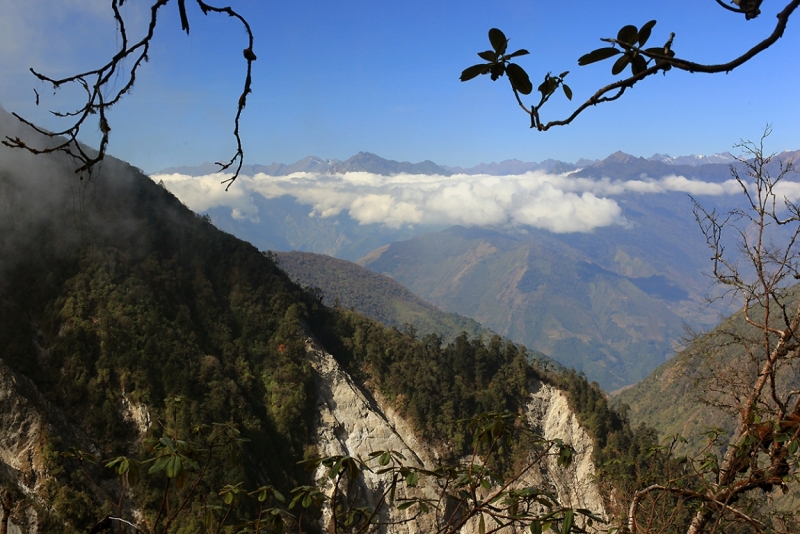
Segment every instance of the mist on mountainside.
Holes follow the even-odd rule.
[[[465,420],[482,412],[524,414],[532,388],[560,396],[558,416],[575,428],[582,420],[597,449],[596,455],[587,440],[583,462],[591,469],[614,453],[605,435],[615,432],[615,443],[651,442],[649,433],[636,434],[617,413],[609,411],[600,389],[540,358],[541,369],[531,365],[531,353],[499,336],[472,338],[463,332],[447,343],[436,333],[416,338],[343,308],[325,308],[316,293],[305,291],[278,269],[273,256],[219,230],[134,168],[109,156],[91,176],[80,180],[64,155],[36,156],[0,148],[2,282],[0,286],[0,402],[2,406],[0,484],[12,494],[11,528],[42,532],[84,533],[112,510],[132,522],[157,521],[162,502],[178,503],[190,486],[200,490],[179,520],[182,529],[199,525],[196,510],[222,503],[218,488],[237,483],[250,490],[271,484],[287,495],[295,487],[319,482],[298,463],[322,449],[322,434],[344,447],[356,440],[370,451],[387,444],[383,433],[366,442],[360,426],[333,424],[324,405],[335,385],[320,367],[321,342],[340,369],[338,375],[369,410],[401,420],[408,442],[435,449],[437,461],[456,461],[473,450]],[[171,471],[144,468],[130,489],[115,470],[101,468],[112,459],[124,456],[135,463],[152,459],[160,444],[183,442],[192,452],[180,452],[188,458],[209,457],[209,471],[182,464],[191,484],[169,484]],[[500,467],[508,470],[527,457],[528,448],[510,444],[497,454]],[[227,443],[230,450],[213,458],[205,441],[221,435],[248,441]],[[257,500],[243,499],[235,504],[232,517],[257,516]],[[306,532],[319,532],[318,513],[312,511],[291,526]],[[101,463],[89,466],[81,462],[87,451]],[[604,416],[588,416],[599,405]],[[98,512],[97,502],[109,505]]]
[[[446,311],[472,317],[488,327],[583,372],[610,390],[636,382],[672,355],[686,324],[695,329],[709,328],[736,307],[730,303],[709,305],[705,297],[714,291],[707,276],[706,246],[693,218],[690,194],[710,207],[724,208],[740,201],[728,164],[699,162],[727,160],[725,155],[715,158],[639,158],[619,152],[580,168],[547,161],[537,165],[511,161],[501,165],[429,171],[363,154],[343,164],[311,157],[291,165],[272,165],[273,177],[257,166],[261,173],[243,177],[229,197],[213,191],[220,175],[202,175],[203,168],[153,176],[200,212],[207,212],[218,225],[265,248],[278,251],[294,249],[352,259],[377,272],[395,278],[419,296]],[[471,245],[459,251],[449,236],[460,227],[478,235],[482,227],[495,237],[474,237]],[[421,239],[441,244],[413,248]]]

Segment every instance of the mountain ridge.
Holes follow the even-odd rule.
[[[531,394],[527,384],[561,377],[531,366],[526,350],[496,336],[484,341],[464,335],[445,345],[435,334],[419,340],[348,310],[325,308],[316,296],[293,283],[268,254],[210,224],[208,218],[193,213],[171,193],[125,163],[108,156],[91,180],[77,180],[71,159],[58,156],[38,156],[0,146],[0,345],[4,347],[0,364],[0,485],[12,501],[9,524],[33,533],[85,533],[112,511],[144,532],[165,526],[161,505],[186,512],[172,526],[189,532],[202,531],[196,511],[207,502],[223,504],[220,490],[226,483],[249,490],[272,484],[285,494],[315,479],[298,464],[315,453],[315,432],[327,412],[316,411],[332,383],[317,380],[324,370],[314,368],[311,351],[320,356],[317,338],[362,391],[377,390],[408,424],[416,438],[447,446],[448,457],[460,458],[472,449],[464,419],[483,412],[522,414]],[[575,430],[585,411],[603,400],[599,391],[576,376],[565,375],[559,389],[578,388],[584,396],[564,394],[552,418]],[[193,486],[172,469],[144,469],[136,481],[104,466],[114,458],[151,463],[162,446],[188,460],[181,468]],[[253,498],[234,502],[232,518],[256,517],[258,506]],[[311,510],[296,522],[296,531],[325,532]],[[327,417],[325,433],[345,442],[349,428]],[[635,436],[619,416],[608,411],[608,423],[631,439]],[[0,129],[13,133],[15,120],[0,113]],[[50,411],[67,430],[48,422],[41,411]],[[218,459],[216,452],[231,452],[237,463]],[[198,499],[180,505],[187,491]],[[387,443],[380,434],[373,447]],[[209,462],[208,471],[193,464]],[[154,465],[166,465],[162,454]]]
[[[423,337],[429,334],[441,335],[447,343],[465,332],[474,338],[481,336],[488,338],[495,334],[472,319],[455,314],[443,312],[433,305],[425,301],[391,278],[376,273],[354,263],[324,255],[306,252],[294,251],[274,253],[281,269],[300,285],[310,286],[314,292],[319,289],[327,304],[354,310],[387,326],[413,331],[416,336]]]
[[[634,156],[618,150],[599,160],[581,158],[574,163],[551,159],[546,159],[540,162],[524,161],[515,158],[498,162],[481,163],[468,167],[440,165],[430,160],[416,163],[386,159],[376,154],[362,151],[346,160],[329,159],[311,155],[293,163],[249,164],[243,165],[241,174],[251,176],[261,173],[273,176],[284,176],[299,172],[330,174],[353,172],[369,172],[382,175],[404,174],[421,174],[449,176],[455,174],[475,175],[480,174],[499,176],[539,171],[558,174],[594,167],[606,168],[613,164],[629,163],[637,161],[645,168],[658,170],[657,177],[664,174],[663,167],[646,165],[655,164],[681,168],[684,173],[689,168],[710,165],[720,165],[726,168],[738,160],[728,151],[708,156],[698,155],[673,156],[657,153],[647,158]],[[200,176],[219,172],[219,165],[206,162],[195,166],[188,165],[168,167],[151,174],[183,174],[191,176]],[[777,157],[797,156],[798,151],[787,150],[778,154]],[[689,170],[692,175],[697,174]]]
[[[554,238],[545,236],[511,237],[487,229],[457,227],[392,244],[380,253],[365,257],[359,263],[376,272],[390,275],[420,296],[447,311],[472,317],[501,334],[532,349],[540,351],[564,365],[581,371],[607,389],[613,389],[641,379],[671,354],[671,341],[682,333],[682,322],[659,297],[686,298],[689,294],[665,278],[652,275],[638,280],[603,268],[577,249]]]

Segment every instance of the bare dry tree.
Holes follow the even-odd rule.
[[[621,74],[629,67],[631,75],[599,89],[564,119],[543,121],[540,116],[541,110],[560,86],[567,99],[572,100],[572,90],[563,81],[570,71],[565,71],[556,76],[548,72],[537,89],[540,94],[538,103],[527,105],[521,97],[532,94],[534,87],[525,69],[510,60],[530,53],[524,48],[508,54],[507,49],[508,40],[503,32],[495,28],[489,30],[489,39],[493,49],[477,54],[486,62],[466,68],[461,75],[461,81],[468,81],[480,75],[489,74],[493,82],[506,74],[515,98],[521,109],[530,116],[530,127],[539,131],[546,131],[553,127],[568,125],[587,109],[596,105],[617,100],[638,82],[658,73],[665,73],[673,68],[693,73],[727,73],[746,63],[773,45],[782,37],[791,16],[800,5],[800,0],[788,1],[776,16],[777,20],[772,32],[744,53],[724,63],[716,64],[704,64],[677,57],[673,48],[676,33],[671,33],[662,46],[644,48],[657,21],[652,20],[638,28],[633,25],[626,25],[618,31],[616,38],[601,38],[608,46],[597,49],[579,58],[578,64],[582,66],[617,57],[611,69],[613,76]],[[719,0],[714,0],[722,7],[729,11],[744,15],[748,21],[760,15],[762,0],[733,0],[734,7]]]
[[[720,429],[712,432],[706,448],[694,457],[681,459],[688,469],[682,477],[669,477],[636,493],[629,503],[628,526],[631,533],[657,532],[644,527],[638,519],[642,514],[644,498],[655,500],[658,493],[668,495],[693,511],[686,532],[692,534],[726,531],[732,523],[745,524],[749,532],[796,532],[800,509],[782,514],[775,508],[763,508],[755,497],[796,488],[800,473],[800,369],[800,292],[795,284],[800,277],[800,207],[791,200],[799,191],[790,179],[796,172],[793,162],[764,152],[764,142],[772,130],[768,126],[759,142],[741,142],[742,155],[730,171],[742,190],[743,204],[727,212],[708,210],[695,201],[694,214],[711,253],[713,279],[725,290],[725,295],[744,305],[741,313],[708,335],[699,337],[688,350],[700,357],[701,369],[696,370],[697,385],[706,402],[723,411],[736,424],[731,436]]]
[[[2,141],[5,146],[23,149],[35,154],[65,153],[77,162],[75,172],[82,177],[103,159],[106,153],[111,129],[108,119],[108,113],[133,87],[142,64],[147,62],[151,43],[156,31],[162,9],[171,4],[177,4],[183,31],[189,34],[190,27],[186,7],[186,0],[162,0],[152,1],[146,34],[137,41],[130,41],[126,19],[121,10],[125,0],[111,0],[111,7],[117,28],[118,48],[108,61],[99,67],[62,78],[54,78],[30,68],[31,72],[41,81],[52,85],[54,91],[74,84],[83,89],[87,98],[80,108],[69,111],[51,111],[55,116],[67,120],[69,124],[63,129],[55,132],[43,129],[17,114],[13,113],[16,118],[52,142],[44,146],[33,146],[18,136],[7,137]],[[238,126],[252,85],[252,64],[257,58],[253,51],[254,37],[249,24],[243,16],[229,6],[223,7],[212,5],[203,0],[189,0],[195,2],[204,15],[221,14],[237,19],[247,34],[247,44],[243,51],[246,68],[243,88],[236,107],[233,133],[237,146],[235,153],[228,161],[218,162],[220,171],[233,168],[233,176],[224,181],[229,187],[237,178],[242,166],[244,154]],[[90,120],[96,120],[102,136],[97,150],[88,149],[77,140],[81,130]],[[117,86],[118,76],[123,76],[125,83]]]

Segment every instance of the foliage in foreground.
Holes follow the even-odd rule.
[[[200,492],[211,465],[225,463],[224,453],[232,453],[233,459],[242,440],[234,424],[195,428],[191,441],[173,435],[145,440],[145,457],[138,459],[121,456],[100,462],[95,456],[74,448],[61,454],[77,462],[81,471],[105,501],[106,516],[93,526],[93,533],[106,528],[150,533],[187,532],[223,532],[252,533],[293,531],[316,532],[319,528],[316,518],[322,517],[329,532],[344,533],[381,532],[394,525],[407,524],[412,528],[431,533],[455,533],[468,524],[478,525],[479,532],[491,532],[522,525],[537,533],[552,529],[563,534],[586,532],[586,528],[606,522],[593,511],[562,506],[554,493],[545,489],[520,485],[523,476],[551,455],[557,459],[557,466],[567,468],[573,460],[573,449],[560,440],[544,440],[526,428],[517,414],[486,412],[463,422],[472,437],[472,452],[463,460],[429,469],[413,466],[397,451],[375,451],[366,459],[341,456],[314,458],[301,462],[308,471],[317,471],[334,486],[328,491],[314,484],[294,487],[288,496],[270,484],[250,490],[241,482],[223,485],[216,494]],[[527,461],[513,476],[507,477],[492,468],[490,458],[498,453],[500,445],[522,440],[528,449]],[[130,498],[142,489],[143,478],[150,478],[160,490],[158,512],[135,520],[136,505]],[[381,477],[384,482],[379,496],[370,503],[358,489],[366,471]],[[111,492],[97,483],[87,468],[100,465],[118,475],[118,486]]]

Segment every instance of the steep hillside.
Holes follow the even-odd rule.
[[[719,407],[730,403],[726,396],[735,394],[734,384],[740,380],[730,380],[726,388],[720,388],[718,380],[724,380],[724,373],[738,373],[747,385],[752,385],[755,379],[754,361],[758,361],[760,331],[747,325],[740,310],[705,334],[699,335],[679,354],[653,371],[648,377],[614,397],[614,404],[625,404],[630,408],[627,412],[633,424],[645,423],[656,429],[664,436],[680,435],[689,440],[689,446],[696,447],[701,444],[707,431],[714,428],[722,428],[726,434],[732,434],[738,421],[737,414]],[[784,363],[778,370],[777,388],[792,391],[800,387],[800,370]],[[745,339],[753,345],[755,355],[748,355],[742,343]],[[789,294],[797,302],[800,286],[794,286]]]
[[[406,330],[410,327],[417,335],[438,334],[450,341],[465,331],[474,338],[480,335],[491,338],[493,333],[473,320],[453,313],[445,313],[421,299],[391,278],[373,272],[354,263],[324,255],[297,251],[275,254],[280,267],[293,280],[302,286],[320,289],[326,304],[351,309],[386,325]]]
[[[642,277],[643,266],[636,276],[625,276],[592,261],[588,254],[545,234],[512,237],[491,231],[455,227],[443,232],[422,236],[409,241],[395,243],[364,259],[362,263],[373,271],[390,275],[419,295],[445,310],[472,317],[503,335],[550,356],[569,368],[573,367],[610,390],[642,379],[670,355],[672,343],[681,333],[681,320],[663,301],[678,303],[687,297],[686,291],[656,272]]]
[[[531,368],[526,351],[497,337],[481,341],[462,335],[449,344],[433,334],[416,339],[347,310],[324,308],[317,297],[291,282],[266,254],[216,228],[184,207],[174,196],[129,166],[108,157],[100,171],[79,182],[68,159],[35,156],[2,148],[0,152],[0,417],[0,485],[10,501],[11,523],[32,532],[86,532],[105,516],[122,514],[145,530],[204,531],[203,521],[221,522],[214,509],[231,494],[231,518],[255,517],[259,501],[233,492],[273,486],[288,496],[293,487],[314,482],[313,475],[296,464],[319,452],[320,408],[326,383],[309,352],[308,337],[319,339],[368,398],[379,395],[406,423],[415,437],[439,452],[439,460],[459,461],[471,448],[470,433],[463,421],[483,411],[522,414],[530,400],[532,381],[561,383],[574,414],[593,432],[597,449],[585,452],[601,462],[618,448],[629,451],[636,436],[619,416],[609,411],[589,421],[585,414],[604,404],[601,393],[582,380]],[[497,469],[511,469],[527,450],[520,442],[498,453]],[[319,512],[310,511],[297,520],[306,532],[317,531]],[[12,136],[19,123],[0,113],[0,131]],[[336,423],[332,435],[339,436],[345,427]],[[117,458],[111,470],[101,466]]]

